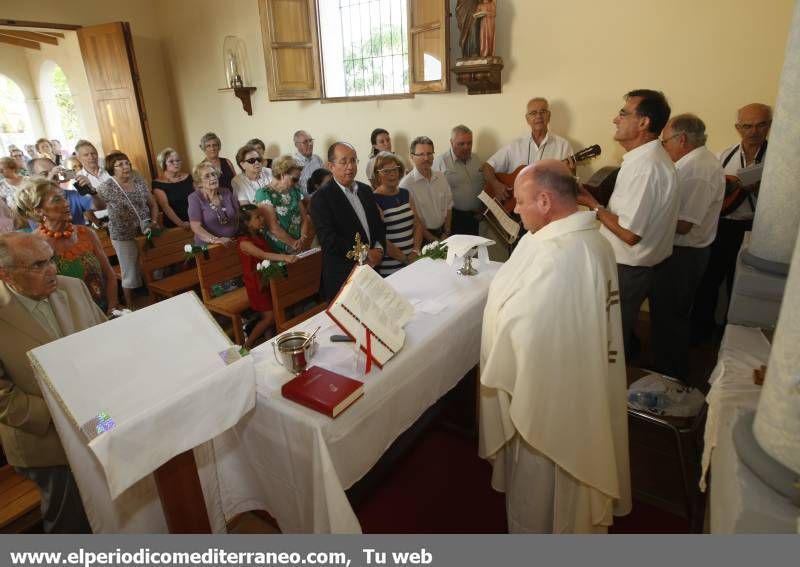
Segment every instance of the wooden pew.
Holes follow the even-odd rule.
[[[277,277],[270,280],[270,290],[275,318],[276,332],[280,333],[317,314],[325,309],[327,304],[320,304],[291,318],[287,317],[287,309],[306,300],[316,298],[319,292],[322,266],[322,254],[320,252],[301,259],[295,263],[287,265],[288,277],[284,278]]]
[[[116,252],[112,244],[108,231],[105,229],[93,229],[98,237],[105,253],[110,263],[118,281],[121,281],[121,269],[116,259]]]
[[[232,320],[234,342],[239,345],[244,345],[244,338],[241,315],[250,305],[246,290],[242,287],[217,297],[213,297],[212,286],[242,276],[242,266],[235,244],[228,247],[220,245],[211,245],[208,251],[209,260],[201,254],[196,255],[197,270],[203,301],[209,311],[225,316]]]
[[[25,533],[41,522],[40,495],[37,485],[32,481],[27,479],[16,473],[10,465],[0,466],[0,533]]]
[[[139,255],[139,261],[144,279],[149,291],[151,301],[172,297],[196,287],[199,283],[197,271],[192,264],[184,261],[185,255],[184,248],[186,244],[191,244],[194,236],[191,230],[183,228],[169,228],[153,239],[154,247],[148,249],[144,235],[136,238]],[[180,266],[181,271],[157,280],[154,277],[154,271],[174,265]]]

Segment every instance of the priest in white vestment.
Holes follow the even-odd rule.
[[[631,503],[628,446],[625,358],[623,350],[616,262],[610,243],[600,234],[594,211],[578,212],[576,201],[578,186],[566,165],[555,160],[543,160],[522,170],[515,183],[516,210],[528,230],[509,259],[498,272],[490,288],[483,321],[481,356],[480,456],[493,462],[492,487],[505,493],[509,531],[513,533],[606,533],[615,516],[630,513]]]

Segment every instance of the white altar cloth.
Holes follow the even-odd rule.
[[[194,448],[213,528],[220,529],[219,499],[211,447],[205,443],[232,426],[255,405],[255,381],[252,358],[246,357],[226,366],[218,353],[230,347],[230,341],[191,292],[32,350],[30,355],[83,497],[91,524],[95,532],[162,531],[163,514],[150,473],[179,453]],[[117,425],[89,441],[79,427],[101,411],[108,413]],[[92,354],[76,358],[74,352]]]
[[[364,377],[365,395],[334,420],[281,397],[280,388],[292,376],[275,362],[270,343],[255,349],[257,390],[256,408],[234,428],[214,440],[223,506],[227,517],[252,509],[266,509],[273,515],[284,533],[360,533],[360,526],[344,491],[364,476],[396,438],[479,362],[482,315],[490,283],[500,264],[482,265],[478,276],[462,277],[444,261],[420,260],[389,277],[388,281],[416,306],[415,316],[406,326],[406,345],[382,370],[375,367]],[[352,376],[353,343],[330,343],[330,335],[342,333],[323,312],[296,327],[310,332],[320,325],[318,352],[311,363]]]
[[[732,436],[732,429],[742,412],[755,411],[762,388],[753,383],[752,369],[767,364],[771,346],[758,328],[727,325],[719,353],[717,365],[709,378],[711,388],[707,396],[708,414],[705,432],[705,445],[702,460],[703,472],[700,488],[705,488],[705,476],[710,466],[711,475],[710,490],[710,532],[717,534],[748,533],[796,533],[798,510],[786,499],[762,483],[738,457]]]

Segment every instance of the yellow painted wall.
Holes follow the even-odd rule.
[[[52,73],[53,64],[60,66],[67,80],[77,112],[81,129],[81,137],[95,141],[101,154],[104,149],[100,143],[99,128],[95,117],[88,80],[82,61],[77,35],[73,32],[64,31],[65,37],[59,41],[59,46],[41,44],[41,50],[23,49],[32,80],[38,93],[39,111],[42,117],[44,132],[40,135],[49,138],[56,137],[58,131],[53,128],[53,122],[56,118],[48,114],[48,95],[44,86],[49,78],[44,75]],[[73,152],[73,147],[63,146],[66,151]],[[65,138],[61,136],[61,141],[65,144]]]
[[[623,103],[622,94],[634,88],[655,88],[665,91],[675,112],[695,111],[708,123],[709,147],[719,150],[737,139],[733,125],[736,108],[751,101],[775,102],[793,0],[754,2],[747,0],[636,0],[575,0],[569,3],[538,0],[499,0],[497,27],[497,52],[505,59],[503,94],[470,96],[457,83],[450,94],[420,95],[413,99],[321,104],[317,101],[268,102],[257,0],[231,0],[223,5],[213,0],[172,0],[162,4],[162,22],[174,22],[163,35],[180,114],[193,163],[202,157],[195,144],[206,130],[215,130],[223,140],[223,154],[232,157],[240,143],[257,136],[268,142],[270,156],[292,151],[291,133],[298,128],[308,129],[318,142],[315,151],[322,155],[330,142],[338,138],[354,142],[362,157],[368,152],[370,129],[379,126],[391,130],[396,148],[406,152],[408,140],[423,133],[432,137],[440,150],[446,146],[450,127],[463,121],[476,132],[476,151],[482,158],[525,131],[524,105],[531,96],[550,97],[553,114],[551,128],[569,138],[577,148],[598,142],[604,149],[604,157],[591,165],[593,169],[619,159],[623,152],[613,141],[612,118]],[[225,35],[238,35],[246,43],[256,90],[252,118],[246,115],[232,93],[217,92],[224,84],[222,44]]]
[[[775,102],[793,0],[770,0],[758,3],[747,0],[635,0],[575,0],[569,3],[539,0],[499,0],[497,52],[505,59],[503,94],[467,96],[464,88],[454,83],[452,93],[398,100],[322,104],[318,101],[268,102],[257,0],[144,0],[132,2],[89,0],[68,4],[53,0],[39,0],[36,4],[15,3],[3,8],[3,17],[86,25],[122,20],[131,22],[155,151],[169,144],[188,151],[189,162],[196,163],[202,156],[196,145],[202,133],[214,129],[223,140],[223,153],[231,158],[240,144],[253,136],[267,140],[269,156],[292,151],[291,134],[298,128],[309,129],[317,141],[316,152],[321,154],[334,139],[352,140],[363,157],[367,154],[370,129],[381,125],[392,132],[396,148],[405,153],[408,141],[420,133],[433,137],[439,150],[446,148],[450,126],[463,121],[476,132],[476,152],[484,158],[506,142],[525,132],[524,104],[533,95],[550,97],[553,114],[551,128],[569,138],[577,148],[599,142],[605,153],[590,169],[618,160],[623,152],[613,141],[612,117],[622,104],[624,91],[641,87],[663,89],[676,112],[694,111],[708,123],[710,148],[720,149],[736,140],[733,124],[735,109],[750,101]],[[247,116],[232,93],[217,91],[224,86],[222,43],[225,35],[237,35],[246,42],[255,91],[254,116]]]
[[[180,14],[176,22],[162,21],[161,6],[170,0],[82,0],[75,2],[65,2],[58,0],[38,0],[34,2],[3,2],[0,17],[7,19],[80,25],[84,26],[119,21],[127,21],[131,24],[134,47],[142,82],[144,99],[149,118],[153,144],[157,148],[174,142],[180,136],[181,124],[175,121],[176,107],[171,88],[172,79],[168,76],[161,36],[162,27],[166,34],[175,33],[177,29],[190,42],[197,41]],[[190,12],[194,8],[185,8]]]
[[[29,143],[33,143],[37,138],[45,135],[39,108],[39,99],[37,90],[29,69],[24,49],[20,47],[6,44],[0,44],[0,72],[14,82],[20,89],[24,96],[31,130]]]

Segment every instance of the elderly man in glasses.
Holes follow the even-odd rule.
[[[38,234],[11,233],[0,236],[0,437],[8,461],[18,473],[34,481],[40,487],[43,528],[47,533],[87,533],[91,531],[84,512],[79,492],[68,466],[65,454],[27,356],[29,350],[106,321],[81,279],[57,275],[51,246]]]
[[[354,260],[347,257],[347,252],[353,248],[356,232],[360,235],[361,242],[369,246],[365,263],[375,268],[382,261],[386,244],[385,226],[374,198],[372,188],[355,180],[358,167],[357,152],[351,144],[339,141],[331,145],[328,150],[328,168],[332,174],[332,180],[316,191],[310,203],[311,216],[316,229],[323,256],[321,295],[327,301],[334,298],[354,267]]]
[[[409,191],[415,202],[419,216],[423,226],[423,238],[426,243],[447,238],[451,234],[453,209],[453,198],[451,189],[447,179],[443,173],[433,170],[434,154],[434,145],[432,140],[425,136],[420,136],[411,141],[410,147],[411,161],[415,167],[401,179],[399,187]]]
[[[766,159],[767,139],[772,121],[772,108],[764,104],[752,103],[738,109],[735,127],[742,141],[724,150],[719,155],[726,178],[726,195],[724,200],[716,238],[712,244],[708,267],[695,299],[695,307],[693,313],[693,328],[695,342],[701,342],[710,338],[716,325],[715,316],[720,285],[725,282],[727,289],[727,298],[731,295],[737,257],[745,232],[751,230],[756,206],[759,183],[744,187],[736,176],[740,169],[761,163]]]
[[[579,197],[579,203],[592,209],[601,225],[600,232],[608,239],[614,250],[617,264],[626,359],[635,358],[634,327],[643,301],[652,291],[657,267],[672,254],[674,236],[678,218],[679,203],[675,168],[659,137],[670,116],[671,109],[663,93],[647,89],[636,89],[625,94],[626,103],[613,120],[616,130],[614,138],[626,151],[608,207],[602,206],[583,188]]]
[[[496,177],[496,173],[511,174],[523,166],[532,164],[543,159],[552,159],[565,160],[574,154],[570,144],[567,140],[549,131],[548,127],[551,116],[548,99],[541,97],[534,97],[527,104],[525,117],[530,131],[499,150],[487,160],[483,167],[483,173],[488,183],[492,187],[495,197],[502,201],[512,196],[512,189],[513,181],[509,184],[501,181]]]
[[[309,133],[303,130],[298,130],[294,135],[293,140],[297,151],[293,155],[294,159],[303,167],[298,184],[305,197],[308,197],[307,184],[309,178],[313,172],[320,168],[324,167],[322,159],[317,155],[313,153],[314,145],[314,140]]]

